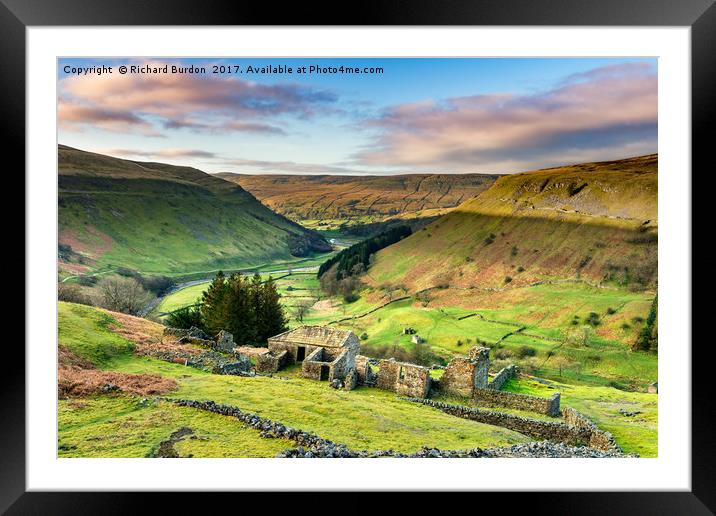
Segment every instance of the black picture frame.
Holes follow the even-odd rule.
[[[0,0],[0,100],[7,155],[16,155],[23,170],[25,163],[25,30],[30,26],[145,25],[396,25],[623,26],[691,26],[692,120],[692,168],[706,171],[713,167],[708,130],[716,119],[716,7],[713,0],[442,0],[418,0],[362,1],[356,4],[322,3],[243,3],[207,0],[200,2],[185,0],[160,1],[124,0]],[[698,344],[692,348],[692,490],[687,492],[497,493],[480,493],[482,503],[509,499],[510,506],[528,502],[532,513],[577,514],[712,514],[716,511],[715,477],[716,452],[711,428],[714,412],[708,346]],[[25,358],[22,349],[11,349],[6,338],[5,363],[12,362],[12,367],[4,367],[0,379],[2,422],[0,429],[0,510],[12,514],[125,514],[146,503],[147,493],[51,493],[25,492]],[[149,495],[161,504],[165,513],[175,510],[183,514],[189,507],[184,496],[164,493]],[[680,345],[687,349],[691,336],[686,334]],[[214,493],[215,501],[229,500]]]

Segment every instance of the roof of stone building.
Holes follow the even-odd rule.
[[[285,341],[315,346],[330,347],[343,347],[354,332],[321,326],[302,326],[269,338],[273,340]]]

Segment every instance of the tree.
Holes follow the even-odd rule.
[[[273,278],[269,277],[268,281],[263,284],[261,310],[259,314],[261,321],[261,326],[264,332],[260,337],[260,342],[263,343],[270,337],[283,332],[287,330],[287,319],[285,315],[284,309],[280,302],[280,295]]]
[[[658,352],[658,296],[655,296],[644,326],[639,333],[635,342],[632,347],[634,351],[651,351]]]
[[[102,279],[98,284],[102,305],[104,308],[132,315],[137,315],[141,310],[150,300],[151,296],[136,279],[129,277],[107,277]]]
[[[61,301],[90,305],[92,304],[91,299],[83,293],[79,285],[66,283],[58,283],[58,300]]]
[[[219,271],[207,290],[202,295],[199,311],[206,331],[211,334],[215,334],[223,329],[227,329],[225,326],[227,318],[229,286],[222,271]]]
[[[223,328],[232,333],[236,342],[247,344],[255,343],[257,339],[257,324],[256,301],[250,289],[250,281],[240,274],[234,274],[229,279],[228,284],[229,286],[226,301],[226,313],[223,319],[224,323]]]
[[[170,313],[167,317],[166,324],[171,327],[188,329],[193,326],[204,329],[204,326],[199,306],[195,305],[184,307]]]
[[[294,314],[296,318],[299,322],[303,322],[305,316],[308,312],[312,306],[311,300],[305,299],[300,299],[294,308]]]

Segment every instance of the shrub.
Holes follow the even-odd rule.
[[[595,327],[601,324],[600,317],[596,312],[590,312],[586,320],[587,324],[588,324]]]
[[[504,283],[506,284],[512,282],[512,277],[508,276],[507,275],[504,279]]]
[[[83,293],[81,289],[78,285],[65,283],[58,283],[58,300],[60,301],[83,304],[90,305],[92,304],[91,299]]]
[[[361,340],[367,340],[368,338],[368,334],[364,332],[364,333],[361,334],[360,337]]]
[[[198,306],[188,306],[179,309],[169,314],[166,319],[166,323],[169,327],[189,329],[193,326],[204,329],[204,326]]]
[[[508,350],[504,349],[499,349],[493,355],[496,360],[505,360],[511,357],[512,353]]]
[[[611,307],[610,307],[606,309],[607,314],[611,315],[615,314],[617,310]]]
[[[520,273],[525,271],[525,268],[523,266],[519,266],[517,269],[517,272],[521,272]]]
[[[80,276],[77,281],[79,285],[84,286],[93,286],[96,284],[98,280],[96,276]]]
[[[492,233],[491,233],[484,239],[484,243],[485,245],[489,245],[491,244],[495,241],[496,237],[496,235]]]
[[[521,358],[532,357],[536,355],[536,351],[534,348],[524,345],[519,348],[518,347],[517,354],[518,358]]]
[[[133,315],[137,315],[140,311],[150,300],[151,296],[136,279],[129,277],[106,277],[97,283],[100,294],[101,306],[110,310],[116,311]]]

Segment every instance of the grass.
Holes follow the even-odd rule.
[[[262,280],[266,280],[271,276],[276,282],[279,292],[283,298],[284,304],[288,309],[302,299],[316,300],[319,288],[319,282],[314,271],[261,273]],[[154,311],[155,314],[165,314],[196,303],[211,282],[207,280],[206,282],[186,287],[169,294],[158,304]]]
[[[58,306],[58,330],[59,344],[80,357],[85,359],[99,367],[106,365],[116,358],[131,353],[134,346],[132,342],[118,335],[110,330],[110,326],[117,323],[108,313],[87,306],[60,302]]]
[[[639,392],[626,392],[609,387],[589,385],[577,385],[550,381],[548,385],[533,380],[520,378],[508,380],[503,388],[507,391],[546,397],[555,392],[561,392],[561,405],[574,408],[587,416],[602,429],[611,432],[626,453],[635,453],[643,457],[656,457],[658,453],[658,395]],[[635,416],[626,416],[619,412],[620,408],[629,412],[640,412]]]
[[[507,293],[468,293],[450,288],[435,292],[435,298],[425,306],[414,298],[393,302],[363,317],[359,316],[381,306],[387,300],[378,298],[376,291],[364,290],[360,299],[354,303],[336,308],[310,311],[304,320],[306,324],[330,324],[369,336],[363,342],[369,345],[388,345],[411,348],[411,336],[402,334],[403,327],[413,327],[435,352],[446,359],[464,353],[479,342],[492,348],[492,359],[495,371],[509,363],[515,363],[533,374],[561,381],[584,384],[615,385],[632,390],[646,390],[646,386],[657,379],[658,358],[655,354],[630,351],[630,343],[642,325],[634,323],[628,332],[620,328],[624,319],[640,314],[645,317],[650,305],[650,294],[596,288],[578,284],[553,284],[523,288]],[[571,339],[575,330],[582,331],[583,323],[576,327],[570,323],[576,313],[585,318],[592,310],[601,314],[601,324],[596,328],[590,327],[586,344]],[[523,347],[534,351],[534,356],[521,355]],[[607,313],[609,307],[617,307],[611,315]]]
[[[180,387],[171,397],[213,401],[233,405],[294,427],[314,432],[323,437],[356,449],[392,449],[403,452],[415,451],[424,445],[448,449],[458,449],[506,445],[529,441],[524,435],[501,428],[459,419],[430,408],[398,399],[394,393],[373,388],[360,387],[350,392],[330,389],[326,383],[290,376],[280,378],[219,376],[178,365],[144,358],[126,357],[113,363],[114,370],[132,373],[140,372],[154,373],[173,378],[179,383]]]
[[[96,272],[126,267],[148,274],[178,275],[212,270],[253,267],[263,263],[296,260],[291,254],[290,238],[316,242],[319,237],[262,205],[252,195],[233,184],[195,169],[158,164],[140,164],[63,147],[59,150],[59,241],[70,246],[77,259],[71,265],[60,261],[60,267],[75,272]],[[309,249],[320,249],[310,244]]]
[[[173,446],[180,457],[272,457],[284,449],[294,447],[295,443],[285,439],[266,439],[259,436],[259,431],[246,427],[236,419],[185,407],[179,407],[167,402],[142,401],[136,398],[124,396],[99,396],[91,398],[60,400],[58,406],[58,457],[151,457],[156,453],[161,442],[167,440],[172,433],[183,427],[191,428],[195,434],[185,437]]]
[[[653,287],[656,283],[658,227],[657,202],[657,157],[652,155],[607,163],[583,164],[540,171],[501,176],[491,187],[400,242],[378,252],[369,274],[371,285],[378,286],[387,283],[404,283],[414,291],[441,284],[450,284],[461,288],[478,287],[503,288],[506,276],[513,278],[509,286],[521,286],[540,281],[570,278],[601,282],[608,278],[610,283],[632,288]],[[574,185],[583,185],[576,194]]]
[[[393,449],[404,452],[414,451],[425,445],[449,449],[497,446],[525,442],[529,439],[518,433],[453,417],[431,408],[400,400],[391,392],[362,387],[350,392],[331,389],[327,384],[294,376],[284,377],[244,377],[216,375],[189,367],[133,355],[126,346],[104,357],[101,363],[103,369],[128,373],[158,374],[177,381],[179,389],[171,393],[171,397],[213,401],[233,405],[294,427],[314,432],[323,437],[356,449]],[[100,317],[101,311],[60,302],[60,336],[77,330],[85,351],[93,346],[101,348],[111,332],[108,328],[113,320]],[[174,421],[166,414],[172,424],[159,428],[153,426],[154,416],[147,412],[146,419],[148,440],[155,444],[174,431],[181,418]],[[135,442],[130,431],[125,444],[134,456],[145,456],[152,448]],[[97,435],[108,433],[121,415],[121,411],[107,409],[111,422],[98,417],[97,424],[111,423],[109,427],[96,427]],[[60,417],[60,435],[70,435],[76,421],[71,417]],[[80,456],[81,447],[65,450],[73,456]],[[77,435],[83,435],[83,431],[76,427]],[[67,339],[61,339],[61,345],[66,345]],[[108,453],[106,448],[96,453]],[[86,417],[93,417],[90,409]],[[67,444],[79,446],[75,441]]]

